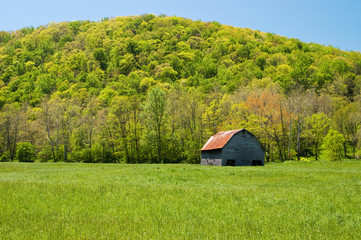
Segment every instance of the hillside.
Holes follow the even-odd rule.
[[[220,130],[246,128],[254,133],[263,144],[267,152],[267,160],[271,161],[307,157],[319,158],[326,134],[343,148],[342,157],[354,157],[358,155],[360,134],[359,130],[360,122],[361,54],[357,52],[347,52],[313,43],[307,44],[295,39],[291,39],[273,34],[222,25],[216,22],[207,23],[176,17],[144,15],[133,17],[119,17],[98,22],[82,21],[54,23],[36,28],[25,28],[12,33],[0,32],[0,154],[3,161],[16,160],[19,150],[34,152],[34,158],[43,161],[126,162],[199,162],[200,148],[210,136]],[[327,151],[330,159],[339,159],[340,149]]]

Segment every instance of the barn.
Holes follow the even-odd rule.
[[[228,166],[264,166],[264,161],[265,153],[264,149],[260,143],[254,135],[245,129],[237,129],[239,130],[223,131],[218,133],[210,137],[210,138],[201,150],[201,164],[205,165]]]

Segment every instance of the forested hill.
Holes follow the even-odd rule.
[[[268,161],[314,157],[318,160],[321,149],[328,149],[329,159],[340,159],[340,149],[331,150],[326,146],[342,146],[342,157],[354,157],[359,154],[360,122],[361,54],[312,43],[308,44],[273,34],[222,25],[216,22],[208,23],[175,17],[149,15],[104,19],[100,22],[81,21],[54,23],[36,28],[24,28],[12,33],[0,32],[0,154],[2,161],[21,160],[24,152],[30,152],[31,160],[50,161],[120,162],[199,162],[200,154],[199,150],[209,137],[219,131],[245,127],[258,137],[266,149]]]

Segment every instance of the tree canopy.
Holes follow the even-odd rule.
[[[42,161],[127,162],[199,162],[199,150],[209,137],[218,131],[245,127],[254,133],[265,147],[268,161],[291,159],[296,156],[319,156],[319,150],[329,129],[337,130],[343,135],[344,156],[356,157],[360,149],[360,124],[361,54],[314,43],[306,43],[274,34],[222,25],[217,22],[203,22],[177,17],[158,16],[147,14],[142,16],[107,18],[99,22],[81,21],[54,23],[36,28],[24,28],[14,32],[0,32],[0,159],[15,160],[19,142],[30,142],[35,148],[36,158]],[[328,125],[323,125],[324,131],[320,131],[318,117],[322,115]]]

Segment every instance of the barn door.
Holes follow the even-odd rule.
[[[262,160],[252,160],[252,166],[262,166]]]
[[[229,159],[226,161],[226,166],[235,166],[235,160]]]

